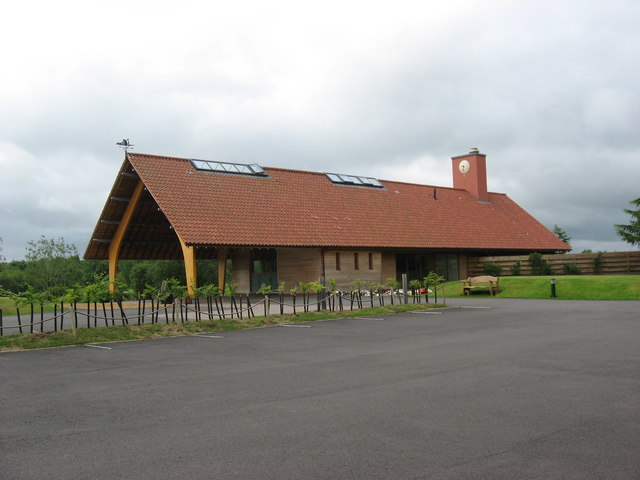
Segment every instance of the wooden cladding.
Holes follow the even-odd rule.
[[[640,251],[630,251],[628,252],[602,252],[602,268],[600,274],[640,274]],[[468,276],[476,276],[484,273],[483,262],[494,263],[502,267],[502,276],[511,276],[511,267],[519,261],[521,266],[521,275],[530,275],[529,258],[527,254],[520,256],[501,256],[469,257],[468,262]],[[550,264],[553,275],[560,275],[564,273],[564,264],[572,264],[577,266],[583,274],[594,274],[594,260],[599,253],[585,253],[583,254],[554,254],[542,255],[542,258]]]

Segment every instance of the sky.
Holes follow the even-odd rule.
[[[5,4],[0,21],[0,215],[1,254],[9,261],[24,258],[27,241],[62,237],[83,253],[125,155],[115,143],[129,137],[136,152],[320,171],[328,171],[452,187],[451,157],[464,154],[474,146],[487,156],[488,189],[507,194],[551,230],[557,224],[570,236],[574,252],[634,250],[617,237],[613,225],[631,220],[623,211],[640,192],[640,4],[637,0],[409,1],[264,1],[60,0],[55,2],[26,0]]]

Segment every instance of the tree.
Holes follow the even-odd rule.
[[[566,232],[566,231],[559,226],[558,225],[554,225],[553,233],[566,244],[570,247],[571,247],[570,241],[571,239]],[[564,251],[560,251],[556,253],[567,253]]]
[[[635,246],[640,246],[640,197],[629,202],[637,208],[635,210],[629,209],[624,209],[624,212],[631,216],[631,220],[628,225],[620,224],[616,224],[615,227],[617,233],[622,240]]]
[[[551,267],[547,260],[543,259],[540,253],[535,252],[530,254],[528,260],[531,270],[531,275],[535,276],[546,275],[551,275]]]
[[[27,282],[38,290],[49,290],[55,287],[70,287],[80,275],[82,268],[75,245],[66,243],[64,238],[48,239],[43,235],[36,241],[27,242],[25,258],[28,262],[27,273]]]

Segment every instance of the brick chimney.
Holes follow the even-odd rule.
[[[468,154],[452,157],[453,179],[453,188],[463,189],[470,193],[478,201],[488,202],[486,167],[486,155],[479,153],[478,148],[471,148]]]

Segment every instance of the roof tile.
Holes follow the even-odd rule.
[[[568,249],[556,236],[504,194],[489,193],[489,203],[478,202],[465,190],[382,180],[384,189],[333,184],[323,173],[264,167],[268,177],[257,177],[196,171],[188,159],[129,153],[127,158],[175,230],[187,244],[274,246],[309,246],[403,248],[472,249],[548,251]]]

